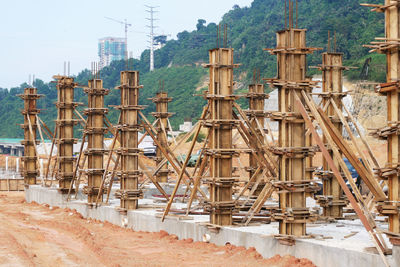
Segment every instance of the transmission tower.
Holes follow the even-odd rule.
[[[146,9],[147,7],[146,13],[147,11],[150,15],[150,18],[146,18],[150,23],[151,24],[146,26],[149,28],[150,28],[150,32],[149,36],[150,40],[149,39],[150,47],[150,71],[153,71],[154,69],[154,35],[155,37],[154,29],[158,27],[154,25],[154,21],[158,19],[155,19],[153,14],[158,12],[153,9],[155,9],[159,7],[157,6],[149,6],[145,5]]]

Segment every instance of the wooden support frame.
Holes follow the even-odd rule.
[[[130,210],[138,208],[138,199],[143,197],[143,193],[139,186],[138,181],[142,173],[139,169],[139,155],[140,151],[138,148],[138,133],[141,128],[139,124],[139,112],[142,108],[139,104],[139,89],[143,87],[139,85],[139,71],[121,71],[121,86],[119,86],[121,98],[121,105],[117,107],[121,113],[121,121],[117,128],[120,132],[121,144],[119,151],[118,151],[121,169],[118,173],[120,180],[120,189],[116,191],[116,197],[120,199],[120,206],[121,210]]]
[[[298,108],[308,127],[311,131],[313,137],[320,149],[324,157],[327,161],[331,169],[351,204],[356,213],[360,219],[375,245],[386,267],[389,265],[384,255],[388,250],[385,242],[378,231],[377,227],[371,215],[363,202],[360,194],[354,184],[352,184],[353,189],[358,201],[354,198],[340,172],[333,160],[331,156],[317,132],[304,106],[303,102],[296,92],[295,97],[295,104]],[[312,113],[318,122],[322,130],[326,133],[329,133],[321,117],[324,112],[320,112],[318,113],[313,103],[306,94],[305,92],[302,92],[303,98],[306,102]],[[335,155],[340,155],[340,154],[336,147],[332,138],[327,134],[325,136]],[[340,165],[347,176],[348,181],[352,181],[351,176],[342,158],[339,158]]]
[[[343,65],[343,53],[329,52],[329,51],[322,54],[322,64],[319,68],[322,72],[322,94],[318,94],[322,99],[322,105],[327,106],[326,113],[331,120],[333,125],[342,136],[343,128],[343,123],[339,120],[342,110],[342,99],[345,95],[343,92],[343,71],[345,68]],[[331,172],[327,159],[323,158],[323,170],[322,175],[318,175],[319,171],[316,175],[322,179],[323,185],[323,195],[316,197],[317,201],[323,209],[323,216],[328,218],[341,219],[343,218],[343,209],[348,203],[344,196],[343,192],[338,181]],[[340,170],[338,159],[331,152],[331,156],[336,167]],[[337,110],[329,103],[332,102],[336,104],[340,114],[335,113]],[[326,138],[324,135],[323,140],[326,144]],[[339,157],[343,157],[341,153]]]
[[[306,222],[314,219],[306,205],[306,195],[315,191],[314,187],[311,182],[313,169],[311,156],[312,157],[315,150],[311,145],[311,136],[307,136],[304,121],[299,113],[298,109],[294,104],[296,91],[302,91],[311,92],[312,88],[316,83],[306,78],[306,55],[312,53],[319,48],[308,48],[306,45],[306,29],[293,29],[291,25],[288,29],[277,32],[277,47],[274,49],[268,49],[270,53],[277,55],[277,78],[267,80],[270,84],[278,89],[279,111],[276,116],[270,118],[279,121],[279,132],[278,149],[274,150],[279,157],[279,183],[274,183],[275,185],[289,187],[296,183],[300,183],[304,185],[302,190],[294,192],[290,190],[282,190],[279,195],[279,201],[280,211],[272,215],[275,219],[279,221],[279,233],[282,235],[299,236],[306,236]],[[289,150],[294,153],[286,153]]]
[[[384,38],[375,38],[379,41],[366,46],[372,49],[370,52],[375,52],[386,54],[386,74],[387,82],[377,87],[377,91],[383,95],[386,95],[387,103],[387,115],[388,127],[395,127],[400,121],[400,92],[398,88],[400,76],[400,54],[399,50],[400,44],[400,26],[399,22],[400,16],[400,2],[393,0],[385,0],[383,5],[361,4],[365,6],[375,7],[370,11],[384,12],[385,16],[385,34]],[[387,164],[382,168],[377,170],[378,176],[382,179],[387,180],[388,186],[388,201],[377,202],[377,209],[383,215],[389,216],[389,233],[393,233],[393,235],[388,235],[391,242],[395,245],[400,245],[400,239],[398,235],[400,232],[400,178],[398,169],[400,165],[400,136],[397,130],[388,134],[380,136],[387,139]]]
[[[121,139],[119,135],[119,131],[111,131],[114,136],[112,143],[111,148],[109,151],[109,157],[107,162],[105,171],[103,175],[101,185],[96,200],[96,206],[98,205],[100,198],[101,195],[106,191],[107,193],[107,198],[106,203],[108,203],[109,195],[109,191],[110,191],[112,187],[113,181],[117,168],[119,164],[120,154],[118,154],[117,158],[115,161],[114,169],[111,173],[111,175],[108,190],[106,190],[105,189],[105,183],[107,174],[109,174],[108,168],[113,156],[114,148],[117,141],[121,143]],[[151,180],[156,187],[164,197],[168,200],[169,200],[167,193],[165,191],[158,182],[154,179],[152,174],[148,171],[146,166],[143,163],[139,157],[138,162],[139,167],[147,177],[150,181]],[[110,129],[112,129],[112,125],[110,121],[109,123],[108,121]],[[144,182],[139,188],[140,190],[143,186]],[[119,122],[120,124],[120,120],[119,118]],[[140,139],[139,142],[140,144]]]
[[[160,149],[164,156],[166,161],[168,161],[178,175],[181,172],[182,168],[184,173],[188,178],[190,180],[192,179],[188,171],[183,166],[179,161],[175,155],[170,147],[162,147],[156,137],[156,132],[157,132],[143,114],[142,112],[139,112],[142,121],[142,125],[143,127],[152,138],[155,143],[160,147]],[[197,188],[198,191],[204,199],[208,199],[205,193],[199,188]],[[190,188],[190,183],[184,179],[182,179],[187,187],[191,190],[194,190]],[[208,109],[208,106],[203,109],[202,119],[205,115]],[[157,166],[155,173],[156,173],[159,168],[164,164],[163,161]],[[202,125],[198,124],[194,130],[196,130]],[[178,185],[179,187],[179,182]]]
[[[77,122],[77,120],[73,119],[73,113],[78,103],[74,102],[74,90],[77,85],[74,81],[74,78],[66,76],[54,76],[53,78],[57,80],[58,99],[56,103],[58,110],[58,117],[56,121],[57,129],[58,133],[56,141],[57,145],[57,162],[58,166],[57,171],[57,179],[59,182],[59,190],[64,194],[68,193],[73,176],[73,170],[75,159],[73,155],[73,145],[78,141],[74,137],[74,126]]]
[[[232,225],[232,214],[235,206],[232,198],[233,190],[233,186],[237,180],[232,175],[233,168],[232,163],[232,158],[235,153],[232,142],[232,130],[236,122],[232,117],[233,103],[235,99],[233,95],[233,69],[235,65],[233,61],[233,49],[229,48],[216,48],[209,50],[209,63],[208,65],[210,78],[208,96],[207,96],[210,108],[210,118],[205,121],[205,126],[210,128],[210,147],[206,152],[210,157],[210,177],[205,181],[209,184],[210,194],[210,201],[205,208],[210,211],[210,223],[217,225]]]
[[[88,116],[85,126],[84,135],[86,135],[88,142],[87,148],[85,152],[87,156],[88,167],[85,171],[88,178],[88,184],[83,188],[83,192],[87,195],[88,204],[94,205],[98,200],[102,201],[103,194],[99,194],[105,170],[103,165],[105,149],[104,146],[104,134],[107,129],[104,125],[105,114],[108,112],[108,108],[104,108],[104,96],[108,94],[109,90],[103,88],[103,81],[100,79],[92,79],[88,81],[88,87],[84,88],[84,92],[88,94],[88,107],[83,113]]]
[[[264,142],[268,142],[264,138],[264,132],[263,134],[265,118],[264,108],[265,100],[269,98],[269,95],[264,92],[264,84],[258,83],[255,81],[251,84],[249,86],[248,92],[246,96],[249,102],[249,109],[246,111],[249,121],[251,121],[252,126],[256,131],[258,135],[263,137],[263,138],[259,138],[264,146]],[[258,168],[258,164],[257,160],[251,152],[249,155],[249,166],[247,170],[249,174],[249,178],[260,182],[257,189],[255,191],[255,195],[258,196],[261,192],[265,184],[262,177],[260,175],[261,173],[256,171]],[[250,185],[253,186],[254,182]]]
[[[168,112],[168,103],[172,101],[172,98],[168,97],[168,93],[164,91],[156,92],[156,96],[150,99],[156,106],[156,112],[151,113],[157,120],[155,127],[157,131],[157,138],[162,146],[167,147],[168,145],[168,140],[167,133],[170,129],[168,123],[168,118],[173,114]],[[167,164],[164,164],[156,174],[156,181],[164,183],[168,182],[168,176],[169,172]],[[159,147],[157,147],[156,152],[156,165],[160,164],[164,159],[163,155]]]
[[[24,116],[24,122],[21,126],[24,131],[24,140],[21,142],[24,146],[24,156],[22,157],[22,161],[24,165],[24,169],[22,174],[24,178],[24,182],[25,186],[33,185],[37,183],[36,178],[38,175],[38,154],[36,149],[37,141],[37,130],[38,126],[37,115],[40,111],[37,107],[37,100],[42,96],[37,93],[37,88],[32,87],[24,88],[24,94],[18,95],[24,102],[24,108],[21,112]]]

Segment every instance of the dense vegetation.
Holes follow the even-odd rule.
[[[154,110],[154,106],[149,99],[159,90],[159,81],[164,81],[165,89],[174,100],[170,105],[170,111],[177,113],[170,119],[175,128],[186,118],[196,119],[205,103],[202,97],[192,95],[199,94],[204,87],[207,71],[199,65],[208,61],[208,50],[224,43],[221,37],[217,43],[217,24],[198,19],[195,31],[183,31],[177,35],[177,40],[168,40],[164,47],[155,52],[155,61],[156,71],[150,73],[148,69],[149,61],[149,51],[145,49],[139,60],[135,59],[129,63],[129,68],[139,70],[141,74],[141,83],[145,87],[141,90],[140,103],[148,106],[144,112],[148,114]],[[367,57],[372,57],[369,79],[377,81],[384,81],[385,58],[381,55],[368,55],[368,49],[361,47],[379,36],[383,36],[384,23],[382,14],[369,12],[368,8],[359,6],[360,0],[300,0],[298,24],[300,28],[308,28],[307,41],[309,46],[326,48],[328,31],[336,32],[337,51],[343,52],[346,64],[361,67]],[[251,78],[254,69],[259,69],[262,77],[273,77],[275,73],[275,58],[262,49],[275,46],[275,31],[284,28],[284,0],[254,0],[250,7],[242,8],[235,6],[223,16],[221,23],[228,26],[228,46],[235,48],[235,61],[242,64],[235,72],[239,91],[244,91]],[[20,111],[23,105],[21,100],[15,96],[22,93],[26,83],[9,90],[0,88],[0,118],[3,123],[0,126],[0,137],[22,137],[22,130],[18,130],[17,124],[22,122]],[[54,84],[36,80],[35,84],[39,93],[45,95],[37,104],[43,110],[40,116],[52,129],[57,112],[54,105],[57,93]],[[126,68],[124,62],[115,62],[101,71],[100,76],[104,81],[104,87],[112,89],[106,100],[106,105],[117,105],[119,101],[119,91],[114,89],[119,83],[120,71]],[[90,71],[84,70],[76,76],[76,81],[84,86],[90,77]],[[309,56],[308,61],[310,66],[320,64],[321,54],[325,49]],[[76,91],[76,101],[86,103],[87,97],[79,87]],[[347,73],[348,77],[357,80],[360,70],[353,70]],[[115,123],[117,116],[117,111],[110,109],[109,117]],[[383,3],[379,0],[369,0],[368,3]],[[316,74],[315,69],[308,74]]]

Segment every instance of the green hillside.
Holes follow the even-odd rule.
[[[141,83],[144,87],[141,91],[140,104],[149,106],[143,111],[147,114],[154,110],[154,105],[147,99],[153,96],[159,89],[159,80],[165,81],[165,89],[174,100],[170,105],[170,111],[177,113],[170,119],[175,128],[186,118],[196,120],[205,102],[203,98],[192,94],[199,94],[206,85],[207,70],[202,68],[200,64],[208,61],[208,50],[217,46],[217,24],[205,22],[202,18],[193,20],[197,27],[193,32],[183,31],[177,35],[177,39],[168,41],[164,47],[155,52],[155,72],[149,72],[149,50],[145,50],[139,59],[130,61],[130,69],[139,70],[141,74]],[[362,44],[367,44],[377,36],[383,36],[384,22],[383,15],[370,12],[368,8],[358,6],[363,1],[355,0],[299,0],[299,27],[308,29],[307,36],[308,46],[326,48],[328,31],[336,31],[338,51],[343,52],[346,64],[361,67],[368,56],[368,49],[362,47]],[[234,73],[240,91],[244,91],[251,79],[254,69],[259,69],[262,77],[274,77],[276,70],[275,58],[262,49],[275,46],[275,32],[284,27],[284,1],[276,0],[254,0],[250,7],[241,8],[237,6],[232,7],[223,17],[221,24],[226,24],[228,28],[228,46],[235,48],[235,62],[242,64]],[[15,96],[22,93],[26,83],[9,90],[0,88],[0,118],[3,122],[0,126],[0,137],[22,137],[22,131],[17,124],[22,122],[21,110],[23,101]],[[57,92],[54,84],[36,80],[38,92],[46,96],[37,103],[42,110],[41,117],[53,129],[56,112],[54,104]],[[125,69],[125,62],[115,62],[101,71],[100,76],[104,81],[104,87],[112,89],[106,100],[106,105],[117,105],[119,101],[119,90],[113,89],[119,84],[120,71]],[[385,79],[384,56],[372,55],[370,79],[380,81]],[[75,77],[79,84],[86,85],[90,75],[89,70],[84,70]],[[320,64],[321,58],[321,51],[308,57],[309,66]],[[79,87],[76,91],[76,101],[86,103],[87,97]],[[357,79],[360,69],[346,73],[350,78]],[[109,117],[114,123],[117,117],[117,111],[110,109]],[[369,0],[368,3],[381,3],[381,0]],[[310,70],[309,75],[314,74],[316,70]]]

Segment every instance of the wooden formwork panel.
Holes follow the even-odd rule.
[[[24,179],[0,179],[0,191],[24,191]]]
[[[104,126],[104,117],[108,109],[104,107],[104,95],[108,94],[108,90],[103,88],[103,81],[100,79],[93,79],[88,81],[88,88],[85,88],[85,91],[88,95],[88,107],[85,111],[85,113],[88,117],[85,132],[88,142],[86,152],[87,156],[88,168],[86,171],[88,178],[88,185],[84,188],[84,192],[88,195],[88,203],[92,204],[95,202],[99,193],[99,189],[101,185],[104,172],[103,160],[105,151],[104,146],[104,133],[106,129]],[[98,200],[102,201],[103,196],[101,193]]]
[[[279,112],[276,113],[280,115],[279,124],[279,130],[278,147],[276,147],[274,152],[279,156],[279,182],[274,184],[279,191],[279,212],[274,213],[273,217],[279,221],[279,233],[285,235],[306,236],[306,223],[312,219],[312,215],[306,205],[306,195],[314,189],[311,184],[312,174],[312,160],[315,150],[312,146],[311,136],[307,136],[304,120],[298,117],[299,110],[295,103],[296,95],[300,95],[301,102],[305,102],[300,93],[304,91],[308,93],[312,91],[312,87],[315,83],[306,77],[306,56],[318,48],[308,48],[306,45],[306,30],[290,28],[277,32],[277,45],[275,49],[268,49],[270,53],[277,56],[277,78],[268,79],[273,86],[278,88],[278,96]]]
[[[168,104],[173,98],[168,97],[168,93],[163,91],[157,93],[155,98],[150,99],[156,104],[156,112],[151,113],[158,121],[155,128],[157,131],[157,138],[161,146],[166,147],[168,146],[167,130],[169,130],[168,119],[170,117],[171,113],[168,112]],[[168,173],[169,173],[167,164],[164,164],[162,168],[156,173],[156,177],[158,182],[168,182]],[[156,154],[156,158],[155,160],[157,165],[164,160],[163,154],[160,148],[157,145]]]
[[[342,101],[341,101],[343,90],[343,63],[343,53],[333,53],[329,52],[327,53],[323,53],[322,58],[322,75],[323,93],[334,93],[334,95],[326,95],[320,94],[323,98],[323,106],[328,105],[326,112],[327,115],[332,118],[332,123],[341,134],[343,130],[343,126],[338,117],[332,105],[328,103],[331,99],[335,102],[338,108],[342,111]],[[343,218],[343,207],[347,204],[343,199],[343,192],[336,178],[332,175],[331,175],[323,179],[323,194],[325,198],[329,198],[329,201],[322,200],[329,204],[320,206],[324,206],[323,211],[324,216],[336,218]],[[334,156],[332,151],[330,152],[336,167],[340,170],[339,159]],[[326,171],[331,171],[325,158],[323,158],[323,169]],[[325,144],[327,143],[325,135],[323,138]]]

